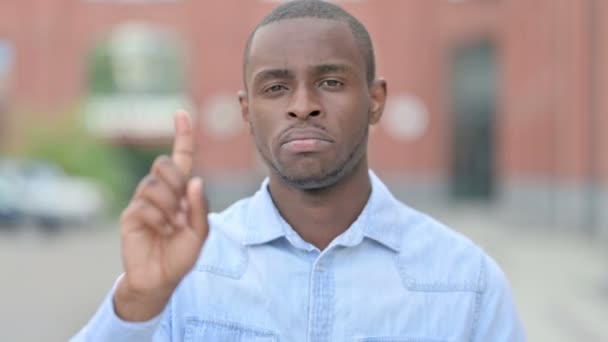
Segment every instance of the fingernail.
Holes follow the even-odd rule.
[[[170,235],[173,231],[172,226],[168,224],[164,226],[164,232],[166,235]]]
[[[184,116],[188,119],[189,119],[189,112],[187,110],[183,109],[179,109],[175,112],[179,113],[183,113]]]

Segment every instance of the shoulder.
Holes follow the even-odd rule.
[[[237,241],[241,241],[244,237],[246,224],[248,219],[250,203],[252,199],[250,196],[237,201],[225,209],[219,212],[210,213],[208,216],[208,220],[210,228],[210,232],[212,231],[223,235],[227,238]]]
[[[247,253],[245,247],[242,242],[246,232],[246,224],[251,198],[245,198],[236,202],[221,212],[208,214],[209,230],[209,234],[205,242],[198,260],[193,270],[195,272],[203,272],[231,278],[240,278],[245,271],[248,261]]]
[[[406,286],[411,290],[434,291],[460,291],[481,292],[485,291],[488,276],[493,277],[502,277],[502,273],[491,257],[480,247],[464,235],[427,215],[401,204],[401,213],[403,218],[401,226],[401,250],[398,257],[399,268]]]

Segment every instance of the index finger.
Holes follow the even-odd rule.
[[[175,135],[172,156],[172,160],[185,176],[189,177],[191,173],[194,149],[194,141],[191,123],[188,115],[184,110],[180,110],[175,113],[174,119],[175,127]]]

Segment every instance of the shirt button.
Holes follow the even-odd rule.
[[[321,264],[318,264],[316,267],[316,271],[319,272],[323,272],[325,271],[325,267]]]

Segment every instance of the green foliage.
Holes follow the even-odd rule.
[[[125,146],[121,148],[122,156],[126,159],[125,162],[128,167],[135,182],[137,182],[149,173],[152,163],[156,157],[162,154],[169,155],[171,152],[169,148],[157,147],[147,147]]]
[[[87,67],[88,83],[91,94],[104,95],[119,93],[126,94],[178,94],[184,91],[183,87],[185,80],[183,57],[177,44],[166,36],[156,34],[154,30],[141,29],[137,33],[137,39],[130,43],[130,49],[133,56],[127,59],[120,56],[117,50],[116,43],[112,45],[110,39],[101,42],[89,53]],[[130,85],[126,87],[120,80],[123,73],[130,75]],[[120,38],[120,35],[112,38]],[[124,44],[124,39],[120,40]]]
[[[109,51],[105,46],[101,45],[96,47],[89,56],[88,69],[89,82],[90,91],[95,94],[109,94],[117,91],[113,73],[111,56],[110,56]]]
[[[65,170],[69,175],[89,178],[101,185],[105,192],[111,208],[114,211],[123,207],[132,189],[133,177],[132,173],[129,169],[125,154],[121,149],[99,140],[89,134],[84,128],[80,113],[70,113],[66,115],[58,115],[59,120],[52,123],[39,123],[35,126],[28,125],[27,134],[28,138],[24,157],[52,162]]]

